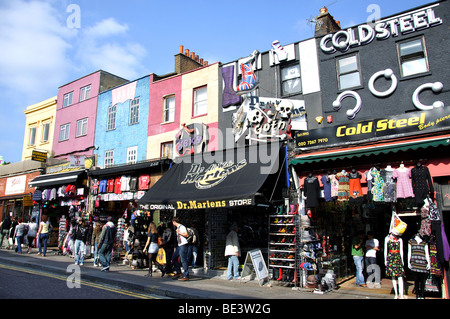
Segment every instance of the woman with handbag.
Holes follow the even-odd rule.
[[[152,263],[154,263],[161,272],[163,274],[160,276],[164,276],[165,272],[162,265],[156,261],[156,259],[158,252],[159,247],[158,242],[158,237],[159,237],[157,229],[155,223],[151,222],[148,227],[149,231],[148,234],[148,238],[144,248],[144,252],[146,252],[148,247],[149,272],[144,276],[149,277],[153,276],[152,275]]]

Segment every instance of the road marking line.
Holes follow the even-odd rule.
[[[85,280],[80,280],[81,285],[89,286],[94,288],[101,289],[117,293],[134,297],[142,299],[162,299],[157,297],[130,291],[121,288],[117,288],[110,286],[106,286],[102,284],[93,283]],[[60,280],[67,281],[67,276],[58,275],[40,271],[27,269],[25,268],[7,265],[0,263],[0,268],[18,271],[38,275],[49,277]]]

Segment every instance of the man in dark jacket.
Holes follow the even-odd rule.
[[[11,221],[8,215],[6,217],[1,224],[0,231],[0,248],[2,247],[3,241],[6,236],[6,248],[9,249],[9,231],[11,227]]]
[[[112,217],[108,217],[107,223],[103,226],[99,241],[99,260],[102,265],[101,271],[109,271],[111,260],[111,254],[114,247],[117,229],[112,221]]]

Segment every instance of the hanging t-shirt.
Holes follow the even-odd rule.
[[[141,190],[145,190],[149,189],[150,180],[150,176],[148,175],[141,175],[139,179],[139,189]]]
[[[304,181],[304,193],[306,197],[306,207],[310,208],[317,207],[318,205],[318,200],[320,193],[320,186],[317,177],[313,176],[311,177],[306,177]]]
[[[109,179],[107,183],[107,192],[109,193],[113,193],[114,191],[114,179]]]
[[[114,185],[114,193],[116,194],[120,194],[122,193],[121,186],[121,177],[117,177],[115,180]]]

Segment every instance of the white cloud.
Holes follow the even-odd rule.
[[[47,3],[40,2],[9,1],[0,7],[0,49],[0,86],[16,91],[30,98],[47,98],[39,95],[44,91],[53,89],[52,94],[56,94],[58,86],[64,78],[71,65],[66,53],[71,48],[69,40],[74,35],[74,31],[67,28],[58,20],[58,12]]]
[[[125,78],[132,80],[139,76],[144,75],[142,68],[142,62],[147,53],[146,49],[138,43],[128,41],[128,33],[129,29],[127,25],[119,23],[113,18],[109,18],[101,21],[93,26],[83,29],[79,37],[78,51],[77,58],[81,62],[92,71],[101,69]]]
[[[128,30],[128,26],[125,24],[121,24],[117,22],[114,18],[105,19],[91,27],[86,28],[85,34],[89,37],[95,38],[98,37],[113,36],[111,35],[125,34]]]

